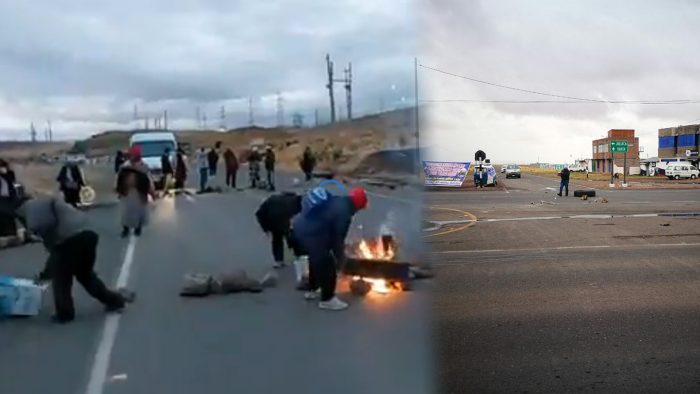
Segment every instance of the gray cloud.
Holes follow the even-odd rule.
[[[65,130],[64,135],[96,133],[101,127],[127,125],[131,120],[133,104],[138,101],[143,112],[155,114],[167,108],[173,120],[192,121],[196,105],[211,115],[224,103],[231,115],[229,126],[247,124],[247,97],[257,100],[260,121],[275,122],[274,105],[264,105],[262,97],[273,95],[278,89],[286,98],[286,112],[301,111],[308,115],[316,108],[327,113],[324,55],[329,52],[335,60],[337,76],[342,76],[342,68],[349,61],[353,61],[355,109],[357,113],[378,110],[379,102],[396,103],[409,92],[412,81],[412,59],[417,51],[414,17],[415,8],[412,0],[367,2],[356,0],[317,2],[297,0],[255,2],[173,0],[104,2],[69,0],[59,2],[44,0],[0,4],[0,103],[0,138],[13,138],[25,134],[29,120],[41,121],[51,117],[55,124],[78,130]],[[338,104],[344,105],[344,92],[339,84],[336,96]]]
[[[695,21],[700,17],[700,3],[688,1],[663,2],[659,1],[613,2],[599,1],[480,1],[434,0],[425,11],[423,30],[429,32],[422,46],[424,64],[480,79],[528,89],[579,97],[626,100],[700,99],[700,60],[698,56],[700,27]],[[442,148],[433,151],[434,155],[452,159],[470,157],[477,147],[486,145],[496,160],[535,161],[539,155],[541,160],[566,161],[572,156],[590,156],[590,140],[602,135],[610,128],[635,128],[642,137],[642,145],[653,155],[656,151],[656,132],[658,128],[676,125],[700,118],[700,104],[674,105],[549,104],[441,104],[431,104],[431,143]],[[545,100],[551,98],[506,90],[421,70],[424,99]]]

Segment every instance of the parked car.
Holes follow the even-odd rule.
[[[569,171],[572,172],[584,172],[588,169],[587,168],[586,166],[576,164],[569,167]]]
[[[506,167],[505,173],[506,179],[513,177],[514,178],[521,178],[521,170],[519,166],[514,164],[511,164]]]
[[[670,179],[685,179],[689,178],[692,179],[696,179],[700,174],[700,170],[694,166],[686,164],[681,165],[669,164],[666,168],[665,175]]]
[[[507,165],[502,165],[501,168],[500,172],[503,173],[507,172],[506,171]]]

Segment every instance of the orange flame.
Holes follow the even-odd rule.
[[[385,251],[383,243],[380,238],[375,241],[370,243],[363,239],[358,246],[358,252],[359,256],[366,259],[381,260],[392,260],[395,256],[395,251],[393,245],[390,245]]]

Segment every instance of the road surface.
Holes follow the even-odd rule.
[[[700,222],[696,215],[654,216],[659,213],[687,214],[700,212],[700,192],[691,190],[618,191],[602,190],[597,193],[609,199],[607,203],[555,196],[556,180],[524,174],[522,179],[505,180],[506,191],[438,192],[426,194],[427,219],[441,224],[427,233],[437,271],[433,304],[436,322],[437,379],[442,393],[562,392],[655,393],[700,392]]]
[[[120,239],[116,207],[97,208],[87,213],[94,227],[100,234],[98,273],[113,285],[120,275],[138,294],[137,302],[120,315],[105,315],[98,303],[88,298],[76,284],[77,321],[68,325],[53,325],[49,319],[52,309],[50,295],[40,316],[29,319],[7,319],[0,322],[0,393],[171,393],[220,392],[259,393],[283,392],[290,393],[429,393],[432,382],[427,317],[429,283],[420,284],[411,292],[359,299],[341,293],[352,304],[349,310],[337,313],[319,310],[314,304],[304,301],[301,293],[294,290],[293,267],[282,270],[280,285],[261,294],[239,294],[201,299],[186,299],[178,296],[184,274],[192,272],[219,273],[241,268],[256,276],[262,276],[272,265],[269,243],[254,220],[254,211],[267,193],[252,190],[190,197],[180,196],[159,201],[152,213],[152,222],[141,238]],[[371,209],[356,216],[355,224],[364,224],[365,236],[372,236],[389,210],[399,211],[398,235],[402,242],[404,259],[415,260],[421,251],[419,230],[420,206],[417,193],[397,190],[370,195]],[[39,245],[0,251],[0,271],[10,275],[31,276],[40,269],[45,257]],[[291,187],[291,176],[279,175],[281,189]]]

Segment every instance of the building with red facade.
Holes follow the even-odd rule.
[[[623,173],[624,163],[624,153],[615,153],[613,158],[610,152],[610,141],[615,140],[626,140],[628,144],[627,160],[628,174],[639,174],[639,139],[635,135],[634,129],[610,129],[606,138],[599,139],[592,141],[592,157],[591,172],[608,173],[614,171],[617,173]]]

